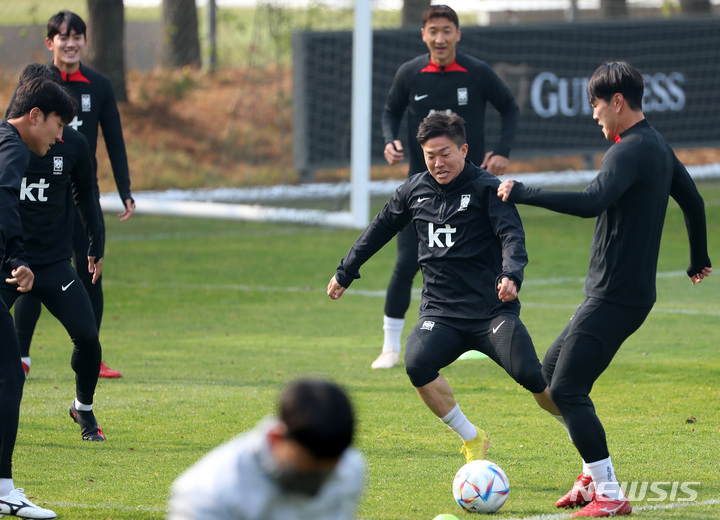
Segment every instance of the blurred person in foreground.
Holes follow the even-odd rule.
[[[327,295],[334,300],[340,299],[353,280],[360,278],[359,268],[406,226],[415,228],[420,269],[424,278],[419,320],[407,339],[405,354],[406,372],[419,397],[436,416],[463,440],[461,451],[467,462],[484,458],[490,443],[488,434],[469,421],[454,398],[453,389],[439,372],[471,349],[482,352],[498,364],[519,384],[532,393],[539,406],[554,415],[561,415],[552,402],[531,337],[520,318],[519,292],[528,260],[522,223],[515,207],[501,202],[496,195],[500,180],[466,159],[468,147],[463,120],[459,115],[436,112],[423,120],[418,130],[417,140],[422,147],[428,169],[410,178],[398,188],[390,200],[355,242],[337,268],[327,287]]]
[[[300,379],[288,384],[280,396],[278,416],[265,419],[253,429],[214,449],[177,478],[172,486],[167,520],[353,520],[364,484],[365,470],[363,456],[351,446],[355,429],[355,417],[352,405],[345,391],[332,382],[314,379]]]
[[[562,420],[583,461],[583,470],[571,490],[557,501],[556,507],[586,506],[571,517],[600,517],[631,514],[632,508],[617,480],[609,452],[605,432],[589,395],[594,383],[609,365],[622,343],[642,325],[656,300],[656,275],[660,244],[669,196],[677,202],[684,214],[690,245],[690,264],[686,271],[693,285],[700,282],[713,271],[708,253],[704,202],[686,169],[659,133],[647,122],[642,111],[644,80],[642,74],[628,62],[605,62],[595,70],[587,86],[588,99],[593,108],[593,119],[597,120],[606,139],[612,143],[605,155],[599,173],[584,191],[557,191],[527,187],[523,183],[507,180],[500,185],[497,194],[504,201],[537,206],[558,212],[587,218],[596,217],[588,273],[584,289],[585,299],[547,352],[543,362],[543,374],[550,387],[551,397],[562,413]]]
[[[0,255],[5,283],[17,285],[17,291],[24,293],[33,289],[34,275],[30,269],[23,243],[23,231],[18,209],[22,182],[30,157],[31,152],[41,156],[46,154],[52,145],[62,138],[64,125],[69,124],[75,113],[75,104],[71,96],[61,87],[49,79],[38,78],[23,85],[16,93],[14,106],[7,119],[0,121]],[[15,488],[12,471],[12,459],[18,431],[19,412],[25,378],[20,358],[20,350],[11,314],[0,298],[0,514],[23,518],[52,519],[57,517],[53,511],[39,507],[27,499],[23,488]]]
[[[426,116],[435,111],[459,114],[466,122],[467,155],[469,160],[494,175],[505,174],[517,127],[519,108],[510,90],[487,63],[455,50],[461,38],[458,16],[453,9],[445,5],[432,5],[423,12],[421,36],[429,52],[402,64],[397,71],[382,113],[382,126],[385,142],[384,157],[390,165],[400,163],[408,154],[409,160],[408,177],[426,170],[422,149],[415,138],[419,125]],[[383,322],[384,339],[381,354],[370,366],[374,369],[386,369],[400,365],[401,342],[406,313],[410,305],[413,280],[418,271],[417,239],[412,226],[408,226],[397,235],[397,251],[396,262],[387,288]],[[500,136],[490,151],[486,152],[484,124],[488,101],[498,112],[501,120]],[[408,131],[405,148],[398,134],[404,114],[407,118]]]

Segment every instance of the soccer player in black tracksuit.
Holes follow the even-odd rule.
[[[420,126],[417,138],[423,148],[428,170],[411,177],[399,187],[389,202],[360,236],[340,264],[327,289],[330,298],[338,299],[354,279],[359,278],[360,266],[406,226],[414,226],[418,239],[416,244],[423,283],[420,319],[407,340],[405,356],[406,370],[413,386],[428,407],[464,440],[463,451],[467,461],[483,458],[489,442],[487,434],[469,422],[454,399],[451,387],[438,372],[471,348],[483,352],[501,366],[520,384],[533,393],[540,406],[556,416],[559,412],[551,400],[531,338],[519,317],[520,304],[517,298],[527,260],[522,224],[515,207],[503,205],[496,195],[499,179],[466,160],[467,151],[463,120],[459,116],[436,113],[427,117]]]
[[[519,109],[509,89],[487,63],[455,50],[461,35],[457,14],[449,7],[442,5],[432,5],[423,14],[422,38],[430,51],[401,65],[397,72],[387,98],[382,115],[383,134],[386,144],[384,155],[389,164],[396,164],[404,158],[404,147],[398,135],[402,118],[406,112],[408,132],[406,146],[409,153],[409,176],[426,170],[422,150],[415,138],[418,126],[427,115],[434,111],[450,111],[459,115],[467,122],[468,159],[496,176],[505,173],[516,130]],[[372,368],[390,368],[399,364],[400,342],[406,312],[410,303],[413,279],[418,270],[416,240],[412,226],[408,226],[397,236],[397,259],[387,290],[383,323],[384,341],[381,355],[372,363]],[[501,117],[501,134],[490,152],[485,153],[484,123],[486,107],[488,102],[497,109]]]
[[[75,112],[75,105],[71,96],[51,80],[38,78],[18,88],[15,104],[7,119],[0,121],[0,257],[2,261],[0,267],[3,283],[16,292],[26,292],[33,288],[34,279],[23,244],[23,232],[18,208],[22,179],[30,159],[30,152],[43,156],[57,140],[62,139],[63,125],[69,123]],[[24,380],[19,348],[12,318],[4,301],[0,297],[0,514],[26,518],[56,518],[55,512],[37,506],[26,498],[23,488],[15,488],[12,473],[12,458],[18,430],[19,412]]]
[[[134,213],[135,205],[131,195],[128,163],[119,114],[113,90],[108,78],[81,63],[82,56],[87,42],[85,22],[77,15],[68,11],[62,11],[49,19],[46,42],[47,49],[53,52],[53,63],[62,73],[66,86],[78,101],[78,114],[70,126],[81,132],[87,139],[91,153],[94,175],[97,175],[96,151],[99,125],[101,126],[119,195],[126,209],[119,216],[121,221],[127,220]],[[98,331],[102,322],[103,304],[102,277],[94,283],[84,267],[88,244],[87,237],[76,212],[73,240],[74,262],[81,279],[91,299]],[[30,295],[20,299],[16,306],[15,317],[24,356],[29,356],[30,343],[40,311],[40,303]],[[121,373],[111,369],[101,362],[100,377],[121,377]],[[102,212],[100,216],[104,235],[104,225]]]
[[[76,398],[70,406],[71,417],[80,424],[83,439],[101,441],[105,438],[95,419],[92,407],[100,367],[101,349],[90,300],[78,274],[71,264],[74,215],[77,206],[83,228],[87,230],[89,246],[83,259],[82,268],[91,273],[91,281],[98,281],[102,267],[103,245],[98,203],[95,194],[91,157],[86,139],[72,128],[66,128],[61,142],[56,143],[45,156],[32,156],[22,181],[20,192],[20,210],[25,248],[30,266],[36,276],[32,293],[66,328],[74,344],[71,365],[76,374]],[[19,85],[37,77],[51,78],[61,84],[60,72],[52,65],[31,64],[22,72]],[[0,296],[9,309],[19,296],[14,287],[0,281]]]
[[[584,291],[586,298],[545,355],[543,373],[554,401],[560,410],[569,433],[583,460],[583,472],[571,490],[556,503],[558,507],[588,506],[571,516],[608,516],[631,513],[631,507],[616,479],[602,425],[596,414],[589,394],[595,381],[609,364],[624,340],[640,327],[657,299],[655,283],[660,242],[669,196],[677,201],[684,214],[690,242],[690,265],[686,271],[694,285],[712,272],[708,254],[704,203],[688,173],[659,133],[648,124],[642,112],[643,77],[635,68],[624,62],[610,62],[600,65],[588,83],[588,97],[607,140],[614,142],[605,155],[600,172],[583,192],[568,192],[534,189],[509,180],[501,184],[497,194],[504,200],[543,207],[558,212],[584,217],[597,217],[592,244],[589,269]]]

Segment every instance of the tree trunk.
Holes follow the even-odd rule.
[[[401,25],[404,27],[413,26],[420,27],[422,22],[422,13],[431,5],[431,0],[404,0],[403,5],[402,12]]]
[[[627,4],[626,0],[601,0],[600,7],[600,13],[602,18],[627,18],[628,14]]]
[[[108,77],[113,87],[117,102],[128,102],[125,77],[124,44],[124,9],[123,0],[87,0],[89,17],[87,21],[88,33],[88,48],[85,56],[89,65]]]
[[[163,30],[163,64],[169,67],[181,67],[188,66],[201,67],[201,58],[198,31],[198,20],[195,0],[163,0],[162,6]]]
[[[680,0],[680,4],[683,14],[710,14],[712,11],[710,0]]]

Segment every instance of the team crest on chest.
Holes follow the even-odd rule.
[[[81,97],[81,110],[84,112],[90,112],[91,110],[91,95],[89,94],[82,94]]]
[[[56,175],[60,175],[63,173],[64,165],[64,160],[62,156],[54,156],[53,159],[53,174]]]
[[[462,106],[468,104],[468,92],[467,88],[458,88],[457,91],[457,97],[458,105]]]
[[[463,194],[462,196],[461,194],[460,206],[458,210],[459,211],[463,211],[467,210],[470,203],[471,198],[471,194]]]

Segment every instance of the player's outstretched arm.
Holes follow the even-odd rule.
[[[330,298],[336,300],[340,298],[344,293],[347,288],[342,286],[337,282],[336,276],[333,276],[330,281],[327,288],[327,293]]]
[[[690,277],[690,279],[693,285],[697,284],[695,283],[700,283],[705,277],[709,276],[712,271],[712,267],[706,267],[701,270],[701,271]]]

